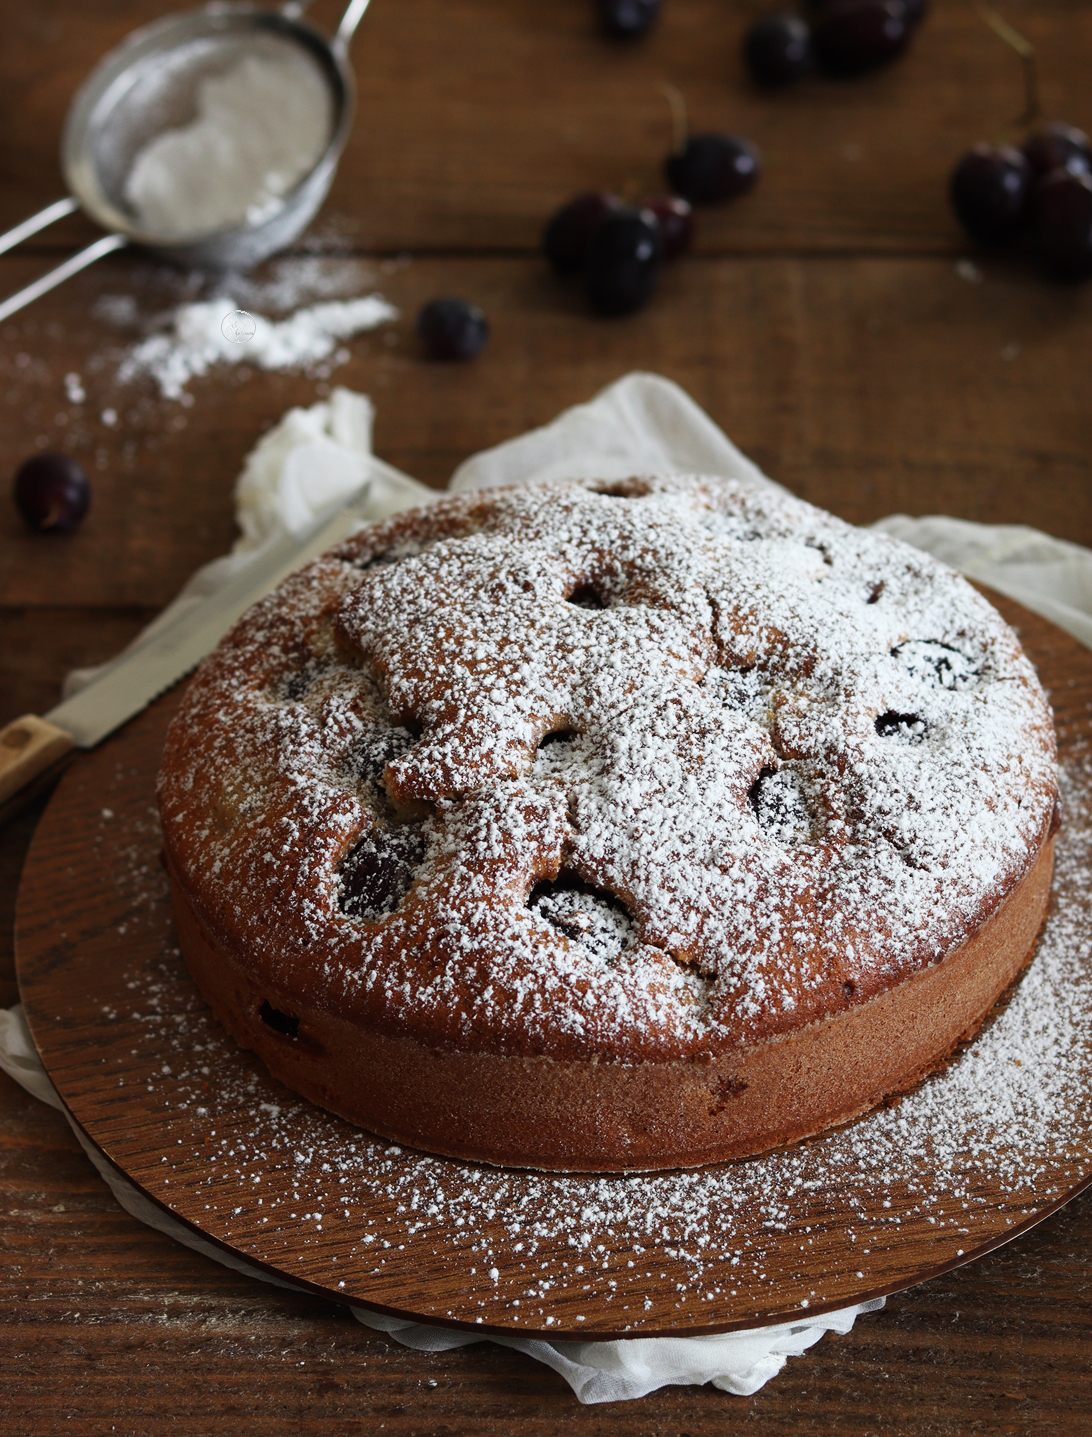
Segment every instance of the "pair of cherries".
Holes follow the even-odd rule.
[[[976,144],[957,164],[950,178],[949,192],[952,206],[971,238],[984,248],[1001,249],[1029,233],[1040,262],[1050,277],[1063,282],[1078,282],[1092,274],[1092,145],[1083,131],[1062,123],[1050,123],[1033,130],[1021,147]]]
[[[664,172],[672,193],[655,194],[633,208],[612,194],[596,189],[576,196],[553,215],[544,229],[542,247],[557,275],[581,278],[590,307],[598,314],[613,316],[628,314],[644,307],[656,289],[662,263],[678,258],[692,247],[695,233],[694,206],[726,202],[748,191],[755,184],[761,168],[757,150],[746,138],[716,133],[690,135],[665,161]]]
[[[810,0],[808,18],[793,12],[777,12],[762,17],[748,30],[743,43],[744,63],[755,82],[769,89],[802,80],[818,69],[835,78],[847,78],[867,73],[891,62],[904,52],[926,12],[926,0]]]

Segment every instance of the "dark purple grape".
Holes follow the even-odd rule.
[[[762,86],[773,88],[800,80],[814,69],[811,27],[799,16],[789,11],[765,15],[751,27],[744,38],[743,51],[744,62],[753,79]]]
[[[430,359],[448,361],[466,360],[474,357],[482,350],[488,338],[489,328],[483,311],[476,305],[456,298],[439,298],[426,305],[419,314],[417,321],[417,332]]]
[[[1039,256],[1049,274],[1060,281],[1075,282],[1087,278],[1092,272],[1092,175],[1060,169],[1048,175],[1036,185],[1033,200],[1035,237]]]
[[[563,275],[578,273],[582,269],[592,234],[607,215],[621,207],[620,199],[604,191],[590,191],[577,196],[556,212],[548,222],[543,234],[543,248],[556,272]]]
[[[669,155],[665,163],[665,174],[672,189],[694,205],[724,202],[744,193],[752,187],[758,178],[761,167],[757,150],[747,138],[718,133],[704,133],[691,136],[683,150]]]
[[[1092,147],[1086,134],[1076,127],[1056,122],[1045,125],[1031,134],[1022,147],[1034,177],[1041,178],[1056,169],[1066,169],[1076,172],[1092,172]]]
[[[596,0],[596,7],[602,24],[611,35],[621,38],[635,38],[647,32],[659,17],[660,0]]]
[[[13,488],[14,501],[25,521],[33,528],[42,532],[67,532],[75,529],[89,509],[91,494],[89,480],[82,466],[69,456],[58,453],[43,453],[28,459],[16,473]]]
[[[650,212],[656,217],[660,235],[661,257],[666,261],[674,260],[692,248],[696,227],[692,208],[688,201],[678,196],[661,194],[650,197],[642,202],[641,208]]]
[[[906,48],[913,28],[904,0],[833,0],[821,12],[813,31],[814,46],[821,67],[832,76],[850,77],[871,71],[895,59]]]
[[[607,216],[592,236],[584,269],[585,287],[589,302],[596,312],[605,315],[623,315],[640,309],[650,298],[656,286],[660,264],[660,231],[655,215],[647,211],[622,208]]]
[[[977,243],[987,247],[1004,245],[1015,237],[1026,218],[1031,169],[1022,153],[1011,147],[998,148],[981,143],[974,146],[957,164],[950,177],[949,194],[953,209],[966,230]]]

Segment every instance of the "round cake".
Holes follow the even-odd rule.
[[[960,576],[921,553],[759,485],[686,477],[536,485],[451,498],[370,527],[291,577],[249,612],[197,672],[169,729],[158,792],[182,952],[200,990],[229,1031],[287,1085],[375,1134],[439,1154],[514,1166],[598,1172],[694,1166],[753,1154],[845,1122],[918,1081],[972,1034],[1030,957],[1049,896],[1056,817],[1054,734],[1049,706],[1011,628]]]

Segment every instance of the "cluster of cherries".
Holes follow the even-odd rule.
[[[1039,259],[1050,276],[1062,282],[1077,282],[1092,274],[1092,146],[1083,131],[1062,123],[1050,123],[1033,130],[1021,147],[977,144],[959,161],[951,175],[949,190],[952,206],[971,238],[984,248],[1002,248],[1029,232]]]
[[[692,247],[695,233],[694,206],[727,202],[753,188],[762,167],[754,144],[742,137],[712,132],[690,135],[665,159],[664,172],[671,192],[652,195],[636,206],[625,205],[616,195],[597,190],[578,194],[551,217],[543,233],[542,247],[557,275],[581,278],[589,304],[596,313],[611,316],[628,314],[644,306],[654,293],[662,263],[676,259]]]
[[[16,472],[13,487],[14,503],[27,524],[39,532],[65,533],[75,529],[83,519],[89,507],[91,494],[88,476],[80,464],[69,456],[59,453],[41,453],[25,461]]]
[[[778,87],[801,80],[817,70],[838,78],[861,75],[885,65],[903,53],[926,12],[926,0],[809,0],[809,19],[793,12],[774,12],[759,19],[746,33],[743,44],[743,60],[754,81],[765,87]]]

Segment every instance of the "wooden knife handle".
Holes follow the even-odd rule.
[[[75,741],[66,731],[35,715],[25,715],[0,729],[0,805],[5,802],[70,752],[75,746]]]

